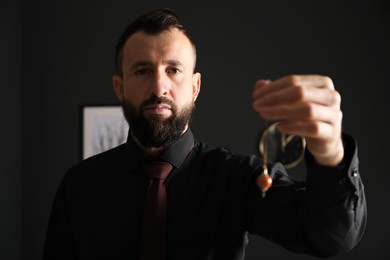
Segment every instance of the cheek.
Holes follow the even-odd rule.
[[[131,82],[126,82],[124,85],[124,89],[123,93],[124,97],[127,101],[131,101],[134,105],[138,105],[141,103],[142,103],[145,98],[145,91],[143,91],[143,88],[136,84],[134,84]]]
[[[189,76],[185,78],[181,84],[177,84],[177,86],[179,87],[175,88],[174,94],[184,100],[183,101],[182,103],[186,103],[187,104],[191,99],[192,103],[195,99],[192,76],[191,78]]]
[[[173,92],[172,91],[172,96],[176,104],[179,106],[187,105],[189,103],[194,101],[194,96],[192,91],[187,89],[180,89],[182,90],[177,90]]]

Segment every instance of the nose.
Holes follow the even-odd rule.
[[[159,71],[155,73],[151,89],[152,94],[156,95],[158,97],[167,96],[169,92],[169,79],[168,75],[164,72],[163,71]]]

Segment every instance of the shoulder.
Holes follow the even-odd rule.
[[[96,155],[90,157],[70,167],[66,173],[66,177],[70,178],[76,175],[82,177],[82,176],[87,177],[90,175],[97,175],[104,172],[111,171],[118,167],[123,167],[126,157],[126,144],[123,144],[116,147]]]

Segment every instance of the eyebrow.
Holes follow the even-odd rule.
[[[144,61],[140,60],[142,61],[138,61],[131,65],[130,69],[134,69],[138,67],[146,66],[150,66],[155,65],[152,62],[148,61]],[[179,66],[185,68],[184,64],[177,60],[166,60],[168,61],[164,61],[163,64],[166,64],[174,66]]]

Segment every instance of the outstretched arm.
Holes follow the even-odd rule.
[[[297,182],[281,171],[274,170],[273,185],[267,193],[267,197],[259,203],[253,203],[253,212],[249,229],[250,233],[258,234],[281,245],[291,251],[326,257],[350,250],[359,242],[365,229],[367,213],[364,189],[358,170],[357,146],[354,139],[346,134],[342,134],[342,113],[340,109],[341,99],[330,78],[317,75],[292,75],[274,81],[264,80],[257,81],[253,93],[253,108],[262,117],[267,120],[278,121],[277,129],[283,133],[302,136],[306,139],[307,151],[305,159],[308,173],[306,181]]]

